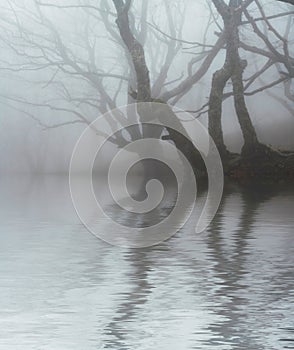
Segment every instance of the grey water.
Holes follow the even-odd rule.
[[[233,349],[294,349],[293,267],[294,263],[294,188],[289,186],[262,188],[243,188],[233,184],[227,186],[217,215],[206,231],[200,234],[196,234],[190,221],[172,238],[156,246],[142,249],[121,248],[110,245],[91,234],[79,220],[72,205],[67,178],[53,176],[45,178],[19,178],[1,179],[0,216],[0,350],[90,350],[94,349],[133,350],[181,350],[204,349],[228,350]],[[134,227],[136,223],[136,216],[123,216],[125,222]],[[114,215],[120,217],[120,213],[110,205]],[[101,221],[101,231],[107,229]],[[205,192],[198,196],[205,198]]]

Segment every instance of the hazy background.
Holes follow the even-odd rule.
[[[0,137],[1,141],[0,156],[0,172],[67,172],[71,154],[76,141],[86,126],[82,124],[68,125],[63,127],[45,130],[37,121],[50,125],[73,119],[72,115],[42,107],[41,108],[13,101],[11,97],[43,104],[47,101],[56,106],[65,105],[60,101],[61,89],[57,82],[61,82],[79,95],[97,97],[97,92],[80,77],[57,73],[54,82],[46,83],[54,76],[56,69],[20,70],[6,70],[9,65],[22,64],[22,58],[11,47],[21,47],[21,41],[13,23],[19,21],[27,28],[41,36],[38,42],[48,45],[42,37],[50,39],[50,34],[36,21],[28,21],[36,12],[35,6],[32,0],[21,0],[16,2],[2,1],[0,11],[0,45],[1,49],[0,60],[0,104],[1,108],[0,119]],[[112,41],[103,25],[81,9],[58,9],[44,6],[41,11],[49,19],[65,42],[78,57],[87,61],[87,53],[84,47],[85,34],[92,41],[97,41],[95,50],[97,65],[103,71],[119,74],[128,70],[124,50]],[[284,149],[294,149],[294,116],[269,96],[266,91],[247,98],[248,107],[259,137],[262,142]],[[185,0],[187,10],[184,17],[183,38],[188,41],[202,41],[209,14],[207,2]],[[187,110],[196,110],[207,102],[213,72],[222,66],[224,57],[221,53],[217,58],[204,78],[182,99],[177,103],[177,107]],[[231,150],[239,151],[243,142],[233,107],[232,98],[224,102],[223,122],[226,142]],[[186,74],[186,66],[194,50],[184,43],[170,69],[168,80],[177,79],[181,73]],[[164,31],[166,29],[167,21],[162,2],[151,0],[149,4],[148,21],[154,23]],[[148,52],[164,52],[165,46],[159,41],[148,37],[146,44],[147,60],[150,65],[151,78],[156,75],[157,68]],[[241,51],[241,57],[249,60],[249,65],[246,69],[245,78],[262,62],[251,61],[250,54]],[[79,111],[92,120],[99,116],[100,112],[85,106],[79,106]],[[117,106],[127,104],[127,84],[123,81],[121,91],[118,95]],[[291,7],[282,4],[276,5],[271,2],[264,8],[271,14],[282,8],[286,10]],[[141,20],[139,1],[134,1],[133,8],[135,24]],[[207,34],[207,43],[214,43],[216,39],[214,31],[219,29],[212,25]],[[246,25],[241,27],[241,36],[246,36],[247,40],[256,40]],[[117,88],[118,81],[114,79],[107,79],[106,89],[111,92]],[[273,22],[280,28],[284,28],[286,24],[286,17]],[[270,90],[283,97],[283,89],[281,85]],[[267,74],[271,80],[274,71],[270,69]],[[207,114],[199,119],[206,124]],[[111,1],[108,1],[110,10],[114,11]],[[115,26],[115,17],[109,19]],[[259,45],[252,41],[251,44]],[[177,1],[171,1],[171,5]]]

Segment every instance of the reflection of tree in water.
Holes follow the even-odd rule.
[[[99,193],[101,186],[106,189],[106,203],[111,203],[107,205],[103,205],[104,212],[113,220],[122,225],[126,226],[139,228],[148,227],[159,223],[171,213],[177,200],[178,190],[177,179],[171,170],[164,164],[158,161],[150,159],[149,159],[136,163],[130,170],[126,178],[126,186],[131,198],[138,202],[145,201],[148,195],[146,191],[146,185],[150,180],[157,179],[162,185],[164,189],[163,197],[159,205],[152,210],[144,214],[136,213],[136,207],[133,212],[126,210],[114,202],[112,194],[110,191],[107,177],[100,178],[98,183],[94,185],[95,196],[99,199]],[[144,165],[145,169],[149,169],[149,172],[145,172],[140,175],[136,175]],[[124,206],[128,203],[126,197],[126,201],[122,199],[120,203]],[[120,181],[124,181],[124,179],[120,179]]]
[[[139,249],[130,249],[125,255],[125,260],[131,265],[131,271],[128,275],[129,284],[133,287],[129,292],[124,294],[124,298],[117,308],[114,312],[114,315],[104,330],[105,338],[106,338],[104,348],[125,350],[129,349],[127,342],[130,332],[128,325],[132,322],[136,323],[136,326],[139,325],[138,314],[143,305],[147,302],[148,296],[152,291],[153,285],[148,282],[148,274],[152,267],[154,262],[150,257],[150,252],[154,252],[154,247]],[[126,212],[122,220],[120,207],[116,207],[119,221],[123,224],[141,227],[145,227],[155,223],[161,218],[169,214],[171,209],[169,203],[166,203],[146,214],[138,215],[130,212]],[[112,210],[112,214],[114,214],[114,210]]]
[[[223,224],[228,218],[228,213],[226,205],[231,195],[235,195],[234,189],[227,192],[218,214],[212,224],[206,239],[208,250],[207,260],[212,262],[208,275],[208,279],[212,272],[212,277],[208,285],[201,286],[197,281],[197,289],[192,293],[202,292],[202,289],[212,288],[212,292],[208,295],[209,306],[215,314],[216,321],[209,326],[205,333],[213,335],[208,341],[203,340],[203,346],[214,346],[218,348],[225,344],[235,349],[264,349],[266,345],[261,343],[259,331],[255,338],[255,333],[250,324],[251,317],[249,313],[255,301],[248,298],[252,295],[252,285],[246,282],[246,276],[250,276],[249,263],[253,256],[252,243],[255,236],[254,229],[256,220],[255,216],[259,211],[259,207],[276,195],[275,190],[249,189],[243,189],[240,195],[242,206],[239,223],[230,240],[233,244],[228,253],[228,243]],[[132,287],[130,293],[124,294],[124,298],[116,310],[113,317],[104,329],[105,347],[111,349],[129,349],[128,339],[132,337],[132,326],[136,324],[135,336],[140,337],[139,327],[140,313],[152,292],[153,285],[148,280],[148,274],[157,262],[151,258],[151,250],[154,257],[154,248],[140,250],[131,250],[125,257],[133,270],[127,275]],[[266,300],[275,302],[289,294],[289,289],[291,285],[290,272],[279,269],[273,276],[274,281],[269,280],[269,284],[273,287],[273,293],[266,295]],[[199,266],[195,265],[195,259],[188,261],[185,254],[185,264],[192,267],[191,271],[195,270],[196,276],[200,274]],[[167,244],[171,250],[168,254],[177,257],[178,265],[181,251],[173,251],[173,244]],[[280,336],[282,345],[290,346],[290,334],[288,339],[281,339],[286,337]],[[148,224],[148,217],[141,222],[141,226]],[[195,339],[199,339],[199,333],[195,330]],[[290,282],[284,289],[285,280]],[[124,220],[129,221],[129,217],[125,216]],[[161,215],[159,209],[156,215]],[[173,238],[178,241],[178,236]],[[278,288],[283,283],[283,288]]]
[[[150,248],[135,250],[131,250],[126,254],[125,258],[130,264],[132,269],[128,276],[129,278],[129,282],[132,288],[128,293],[124,294],[124,299],[114,312],[114,315],[104,330],[105,338],[105,348],[113,349],[128,350],[127,340],[131,331],[128,326],[133,321],[138,327],[139,325],[138,315],[142,306],[147,302],[148,296],[152,291],[153,286],[148,281],[148,274],[152,267],[153,262],[150,259],[148,255]]]
[[[246,323],[246,307],[249,300],[237,294],[249,287],[242,282],[242,278],[249,272],[246,268],[246,262],[250,256],[249,241],[252,237],[254,222],[254,217],[261,204],[271,199],[275,193],[266,191],[251,189],[246,189],[241,192],[241,196],[243,207],[238,228],[235,232],[233,237],[234,241],[233,253],[229,255],[226,251],[226,244],[222,235],[225,216],[225,203],[232,193],[227,192],[218,214],[211,225],[210,232],[208,236],[208,248],[210,249],[212,258],[217,264],[212,267],[215,271],[216,277],[222,280],[220,283],[221,287],[215,291],[213,295],[216,303],[221,302],[221,307],[216,307],[214,311],[220,316],[225,319],[223,322],[214,324],[209,327],[213,335],[218,333],[219,337],[213,340],[209,340],[209,344],[216,345],[225,342],[229,343],[236,349],[257,349],[261,347],[250,332]]]

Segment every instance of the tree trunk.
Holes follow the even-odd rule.
[[[160,108],[156,112],[156,108],[150,107],[148,105],[138,106],[137,110],[139,115],[140,123],[142,124],[143,134],[143,138],[151,137],[155,138],[156,137],[160,138],[165,125],[166,117],[173,119],[173,123],[178,133],[168,128],[165,128],[169,134],[169,136],[165,138],[173,141],[177,148],[184,154],[195,168],[196,159],[202,159],[197,154],[193,145],[189,140],[182,135],[186,134],[185,129],[177,117],[163,101],[157,101],[152,99],[151,92],[149,73],[148,67],[145,58],[144,48],[134,36],[130,28],[128,13],[131,2],[130,0],[112,0],[117,10],[117,25],[119,29],[121,37],[131,57],[133,66],[136,73],[137,92],[132,92],[133,98],[139,102],[159,102],[164,103],[164,109]],[[162,127],[158,126],[154,127],[150,125],[146,125],[146,121],[155,119],[162,121]],[[153,176],[154,170],[156,173],[156,167],[153,169],[146,169],[146,164],[145,169],[147,178]],[[162,113],[167,113],[164,119]]]
[[[248,63],[244,60],[241,60],[239,54],[239,32],[238,27],[241,21],[241,15],[238,9],[240,1],[230,1],[229,6],[222,2],[213,0],[214,4],[221,15],[224,23],[224,30],[226,45],[226,58],[223,67],[214,74],[213,77],[209,102],[209,131],[217,146],[223,158],[228,154],[224,141],[221,122],[222,110],[222,104],[225,85],[230,78],[233,85],[234,106],[241,129],[244,140],[244,145],[242,149],[242,153],[261,149],[262,145],[259,142],[253,125],[246,106],[244,94],[243,75],[243,71]]]
[[[212,81],[211,90],[209,101],[208,122],[209,133],[213,139],[219,151],[222,158],[226,156],[227,152],[228,152],[224,142],[223,132],[221,120],[222,112],[222,106],[224,89],[227,82],[231,76],[231,72],[230,68],[225,64],[222,68],[214,73]]]
[[[243,79],[243,72],[248,63],[244,60],[241,60],[239,53],[239,49],[240,43],[238,26],[240,22],[240,16],[234,13],[234,8],[230,8],[228,15],[224,19],[226,42],[227,40],[227,54],[226,61],[231,69],[231,78],[233,86],[234,106],[241,129],[244,140],[244,145],[242,151],[257,148],[259,148],[259,143],[256,132],[252,123],[245,101]]]
[[[249,115],[246,105],[244,95],[244,90],[242,77],[242,73],[236,72],[232,77],[233,88],[234,98],[234,102],[235,108],[244,139],[244,145],[242,151],[249,150],[250,148],[259,147],[259,142],[257,136]]]

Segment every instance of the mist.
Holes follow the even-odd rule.
[[[95,9],[79,7],[77,2],[72,7],[42,6],[31,0],[23,1],[6,1],[2,4],[0,37],[1,49],[1,139],[0,162],[1,172],[64,173],[68,171],[72,150],[82,132],[92,121],[112,108],[127,104],[131,101],[129,91],[136,88],[135,78],[115,23],[114,7],[111,1],[102,3],[102,13]],[[215,43],[219,31],[220,19],[212,20],[213,10],[209,2],[178,1],[164,2],[148,1],[148,5],[133,1],[131,22],[135,31],[145,33],[139,40],[144,40],[146,60],[150,70],[150,78],[153,85],[153,98],[160,98],[178,85],[201,64],[201,54],[204,58],[209,47]],[[282,150],[294,150],[293,135],[294,129],[293,102],[286,97],[282,83],[250,96],[246,96],[246,102],[260,142]],[[212,76],[215,71],[220,68],[224,60],[224,51],[220,50],[204,75],[180,98],[172,98],[168,102],[183,110],[197,111],[208,102]],[[228,149],[233,152],[240,152],[243,144],[242,134],[238,124],[232,98],[224,99],[222,120],[224,135]],[[262,85],[274,81],[284,69],[280,63],[275,63],[250,85],[250,91],[258,90]],[[248,79],[263,65],[267,58],[240,49],[241,58],[249,61],[243,78]],[[279,33],[288,31],[288,38],[294,37],[289,16],[282,16],[271,22]],[[240,37],[254,48],[262,44],[248,24],[240,28]],[[268,16],[292,10],[290,4],[264,4],[264,10]],[[207,126],[207,112],[200,116],[193,114]],[[115,146],[109,145],[110,151],[103,154],[105,158],[112,157]],[[253,4],[250,11],[254,16],[257,11]],[[290,54],[294,52],[291,39],[289,45]],[[226,88],[227,93],[232,89],[229,83]],[[166,63],[168,67],[165,72],[161,71]],[[271,32],[269,38],[276,41]],[[61,50],[67,50],[63,58]],[[80,120],[81,115],[86,121]]]
[[[212,350],[260,350],[294,348],[293,330],[294,202],[294,0],[2,0],[0,7],[0,190],[0,350],[96,350],[100,349],[123,350]]]

